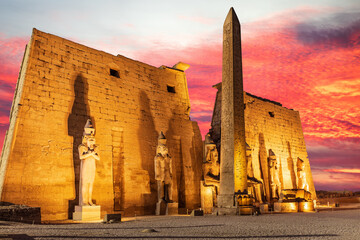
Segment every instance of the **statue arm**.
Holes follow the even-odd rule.
[[[88,148],[82,145],[80,145],[78,149],[79,153],[79,157],[81,160],[87,158],[93,154],[88,152]]]
[[[93,157],[97,160],[100,160],[100,158],[98,154],[98,148],[99,147],[95,146],[94,151],[92,153]]]

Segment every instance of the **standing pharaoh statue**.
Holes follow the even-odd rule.
[[[307,191],[309,191],[309,186],[306,180],[306,173],[304,169],[304,161],[302,159],[298,158],[297,165],[297,169],[298,185],[298,189],[303,189]]]
[[[276,156],[272,150],[270,148],[269,153],[269,161],[270,177],[270,181],[271,193],[272,199],[280,199],[281,187],[279,175],[280,166],[279,162],[276,157]]]
[[[255,179],[254,172],[252,162],[252,150],[250,146],[246,143],[246,153],[247,171],[248,191],[251,196],[254,197],[257,202],[261,203],[263,202],[262,197],[262,193],[263,181],[256,178]]]
[[[161,131],[158,138],[158,147],[157,145],[156,155],[154,159],[155,171],[155,178],[157,182],[158,194],[158,200],[156,210],[156,215],[160,215],[160,205],[162,200],[166,203],[172,203],[172,165],[172,159],[168,153],[168,149],[166,145],[166,139],[163,133]]]
[[[84,131],[81,145],[79,145],[78,149],[81,162],[80,173],[80,186],[79,190],[80,194],[79,203],[80,206],[86,206],[88,205],[93,206],[92,197],[93,187],[95,176],[96,169],[96,165],[95,161],[100,159],[98,152],[98,148],[95,141],[95,130],[90,119],[88,119],[86,124],[84,128]]]

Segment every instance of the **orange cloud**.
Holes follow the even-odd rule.
[[[349,173],[360,174],[360,169],[327,169],[323,171],[329,172],[340,173]]]

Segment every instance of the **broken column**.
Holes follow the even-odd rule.
[[[220,176],[220,193],[218,197],[218,214],[232,214],[236,213],[234,193],[247,194],[247,174],[245,132],[244,108],[241,47],[240,23],[233,8],[231,8],[224,23],[223,30],[223,58],[222,81],[222,96],[221,129],[221,153]]]

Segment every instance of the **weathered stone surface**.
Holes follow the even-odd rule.
[[[13,221],[17,222],[34,223],[40,224],[41,222],[41,209],[38,207],[31,207],[23,205],[16,205],[8,203],[0,202],[0,220],[3,221]]]
[[[245,154],[246,151],[245,138],[244,106],[243,99],[242,63],[241,56],[241,47],[240,24],[233,8],[231,8],[224,23],[223,30],[223,58],[222,81],[222,88],[221,129],[221,146],[220,179],[220,192],[218,198],[218,207],[232,207],[234,202],[233,199],[234,191],[243,191],[247,190],[247,170]]]
[[[268,170],[268,154],[269,149],[276,153],[276,157],[279,162],[280,167],[279,172],[279,177],[281,184],[281,189],[297,189],[297,180],[296,175],[297,169],[297,159],[298,157],[304,161],[304,168],[305,176],[312,198],[315,199],[316,195],[302,129],[299,112],[294,110],[283,107],[279,103],[258,97],[244,92],[245,116],[246,141],[251,148],[252,164],[255,179],[263,179],[264,191],[267,197],[266,201],[270,202],[271,195]],[[221,112],[222,84],[220,83],[214,86],[218,89],[211,125],[210,135],[218,147],[220,147],[221,119]],[[269,112],[273,112],[273,117],[270,116]],[[259,161],[264,160],[263,164]]]
[[[298,202],[275,202],[274,205],[274,211],[277,212],[289,212],[287,213],[294,212],[298,212]]]
[[[180,208],[195,209],[200,207],[200,189],[202,153],[202,144],[201,135],[197,124],[189,120],[190,104],[185,73],[181,70],[167,67],[158,68],[121,56],[116,56],[84,46],[62,38],[35,29],[26,50],[17,85],[10,117],[10,125],[2,153],[0,173],[1,200],[31,206],[41,206],[43,220],[69,218],[78,202],[80,162],[77,148],[80,144],[84,126],[90,115],[98,132],[96,138],[101,158],[96,168],[93,196],[94,203],[101,205],[102,215],[116,211],[124,211],[124,215],[133,215],[154,214],[157,196],[153,162],[157,143],[157,132],[163,130],[168,139],[169,152],[173,159],[174,178],[173,198],[178,200]]]
[[[113,222],[121,222],[121,214],[106,214],[104,218],[104,222],[112,223]]]

